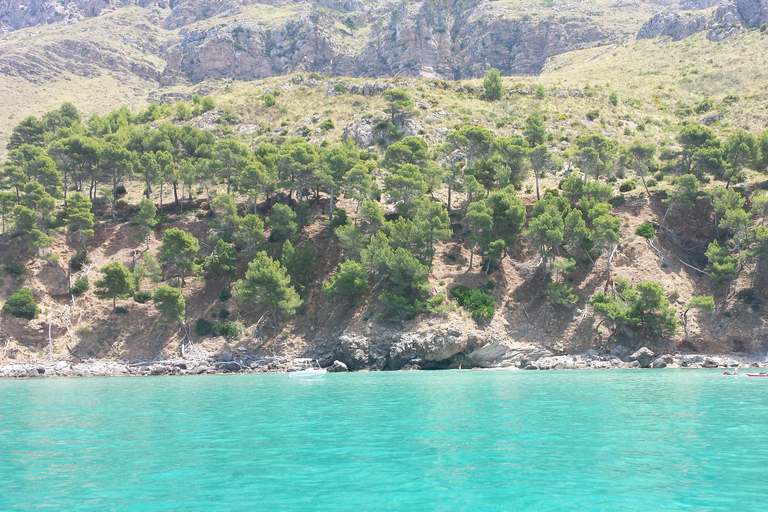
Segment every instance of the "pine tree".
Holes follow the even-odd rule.
[[[331,277],[330,281],[323,284],[323,291],[325,295],[332,296],[340,295],[352,297],[363,294],[368,288],[367,280],[368,276],[361,264],[355,261],[348,261],[340,263],[338,272]]]
[[[144,197],[139,201],[139,212],[136,219],[137,223],[141,226],[144,233],[144,238],[147,250],[149,250],[149,244],[152,228],[157,224],[156,215],[156,206],[152,201]]]
[[[276,320],[276,312],[280,310],[289,315],[293,315],[303,302],[294,288],[285,268],[278,262],[269,257],[266,252],[260,251],[250,263],[243,279],[237,281],[233,288],[232,293],[236,300],[243,304],[265,309],[270,313],[274,324]]]
[[[181,289],[165,285],[161,285],[154,290],[153,301],[156,309],[160,312],[161,320],[166,323],[177,322],[184,323],[186,312],[186,304]]]
[[[483,97],[488,101],[497,101],[501,99],[503,92],[503,86],[500,74],[498,69],[493,68],[485,75],[483,82],[484,92]]]
[[[90,200],[81,194],[76,192],[69,196],[65,210],[67,217],[67,228],[70,233],[76,233],[80,239],[83,245],[83,252],[86,252],[86,241],[88,236],[93,236],[94,218],[92,211],[91,213],[92,204]]]
[[[236,267],[239,259],[236,250],[222,239],[219,239],[210,255],[206,257],[204,267],[206,279],[216,279],[220,278],[231,279],[237,276],[237,272]]]
[[[271,226],[271,230],[269,238],[269,242],[280,242],[293,239],[296,235],[298,229],[298,225],[296,221],[297,215],[289,206],[279,203],[274,205],[272,214],[267,219],[267,223]]]
[[[198,267],[195,261],[199,248],[198,240],[192,235],[178,228],[171,228],[165,231],[162,242],[160,246],[160,260],[181,278],[182,288],[185,283],[185,277],[195,272]]]
[[[95,290],[96,295],[100,298],[113,298],[113,309],[116,309],[116,298],[126,298],[131,296],[134,291],[134,278],[130,270],[119,262],[114,262],[102,267],[101,272],[104,277],[94,282]]]

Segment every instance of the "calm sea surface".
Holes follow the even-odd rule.
[[[154,511],[311,510],[763,510],[768,502],[768,379],[724,378],[716,370],[532,372],[464,371],[332,374],[320,381],[296,381],[282,375],[23,380],[0,380],[0,510]]]

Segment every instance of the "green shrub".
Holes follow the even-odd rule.
[[[613,329],[618,330],[627,327],[638,332],[651,333],[660,336],[669,336],[674,335],[680,322],[676,318],[676,309],[670,306],[669,301],[664,295],[664,291],[660,284],[651,281],[641,282],[635,285],[631,284],[624,278],[616,277],[614,281],[615,291],[608,294],[597,292],[588,303],[594,308],[595,315],[610,319],[613,323]]]
[[[545,294],[549,302],[553,304],[560,304],[570,308],[578,302],[578,296],[573,291],[572,287],[562,283],[556,282],[551,282],[546,285]]]
[[[588,112],[587,112],[586,116],[589,121],[593,121],[598,118],[600,114],[599,110],[592,110]]]
[[[26,274],[27,270],[26,266],[22,262],[16,261],[9,261],[3,265],[4,272],[10,276],[14,277],[18,277]]]
[[[635,189],[636,188],[636,184],[632,181],[626,181],[621,184],[619,188],[620,192],[629,192]]]
[[[450,296],[457,301],[459,305],[466,308],[472,315],[475,320],[489,319],[493,316],[496,303],[494,297],[483,290],[479,289],[473,291],[468,287],[464,285],[455,286],[451,291]]]
[[[19,318],[25,318],[30,320],[36,318],[40,312],[39,309],[34,301],[31,291],[24,289],[20,289],[9,297],[0,311],[4,312],[8,312]]]
[[[231,293],[231,289],[232,288],[228,287],[222,290],[219,295],[219,299],[221,302],[225,302],[230,299],[232,295]]]
[[[654,238],[655,234],[655,230],[653,226],[650,222],[643,222],[636,227],[635,233],[640,236],[650,239]]]
[[[650,179],[649,181],[648,179],[647,186],[650,188],[652,188],[656,186],[657,185],[657,181],[654,179]]]
[[[346,84],[342,83],[336,83],[334,86],[334,91],[339,94],[343,94],[348,92],[349,90],[348,86]]]
[[[620,196],[615,196],[607,201],[614,207],[616,207],[624,205],[626,201],[623,195],[618,195]]]
[[[89,289],[89,281],[88,277],[84,275],[78,278],[73,284],[70,289],[70,293],[76,295],[81,294],[85,292]]]
[[[245,330],[242,324],[239,322],[223,321],[225,322],[217,322],[212,325],[212,334],[219,336],[223,336],[229,339],[239,339],[245,334]]]
[[[348,225],[349,221],[345,208],[341,207],[335,210],[332,220],[327,224],[332,230],[338,227]]]
[[[90,264],[92,260],[86,256],[86,254],[82,252],[77,252],[70,257],[69,263],[70,269],[74,272],[80,271],[84,266]]]
[[[230,314],[229,310],[225,308],[223,308],[219,311],[218,316],[221,320],[226,320],[226,318],[228,318]]]
[[[200,336],[207,336],[213,333],[213,328],[214,324],[211,322],[203,318],[199,318],[196,323],[195,327],[196,333]]]
[[[275,105],[276,101],[273,95],[269,94],[267,94],[262,98],[264,99],[264,103],[266,107],[271,107]]]
[[[124,307],[120,306],[118,306],[114,308],[114,312],[118,314],[126,314],[128,313],[128,309]]]
[[[143,304],[149,301],[152,297],[152,292],[147,290],[145,291],[140,291],[136,293],[135,293],[133,298],[135,302],[142,304]]]

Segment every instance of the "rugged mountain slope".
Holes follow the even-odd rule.
[[[25,34],[30,39],[50,32],[46,27],[70,26],[105,17],[121,18],[135,29],[130,33],[132,46],[160,59],[153,73],[139,72],[141,77],[162,75],[165,85],[181,78],[197,81],[211,77],[260,78],[298,71],[311,71],[344,76],[429,76],[457,79],[481,76],[492,66],[507,74],[537,74],[549,56],[576,49],[619,41],[639,28],[638,18],[646,19],[655,12],[657,6],[613,7],[599,1],[585,9],[583,4],[559,2],[548,7],[522,2],[455,2],[448,0],[402,2],[318,1],[314,2],[192,1],[170,2],[150,0],[82,1],[74,2],[9,1],[0,13],[0,26],[6,34],[34,26],[36,30]],[[13,62],[18,68],[33,70],[37,55],[50,50],[34,45],[27,67],[22,57]],[[57,42],[79,56],[88,55],[70,39],[64,37]],[[94,44],[99,35],[77,30],[79,45]],[[105,41],[119,45],[123,37]],[[109,22],[97,29],[108,30]]]

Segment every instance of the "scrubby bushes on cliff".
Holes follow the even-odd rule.
[[[636,227],[635,232],[638,235],[648,239],[653,239],[655,235],[655,230],[653,226],[650,222],[643,222]]]
[[[84,275],[75,280],[73,284],[70,289],[70,293],[76,295],[84,293],[89,289],[90,285],[88,277]]]
[[[214,323],[202,318],[201,318],[196,321],[195,330],[199,336],[208,336],[212,335],[217,336],[223,336],[229,339],[240,339],[245,333],[245,329],[242,323],[238,321],[222,321]]]
[[[474,320],[484,320],[493,317],[496,302],[494,297],[481,289],[473,290],[464,285],[460,285],[453,288],[450,293],[451,297],[457,301],[459,305],[465,308],[472,313]]]
[[[20,289],[9,297],[5,303],[1,311],[4,312],[8,312],[19,318],[33,319],[37,317],[40,311],[36,304],[30,291],[26,289]]]
[[[28,118],[14,130],[7,162],[0,169],[0,211],[10,225],[8,233],[38,248],[52,240],[47,231],[65,226],[83,241],[93,235],[94,213],[108,219],[96,192],[111,184],[104,194],[113,198],[134,177],[145,193],[136,218],[147,253],[133,268],[137,289],[142,279],[163,280],[151,250],[156,208],[152,198],[165,198],[172,185],[179,214],[185,213],[191,196],[208,197],[211,214],[198,210],[198,218],[211,217],[209,236],[186,233],[183,222],[165,231],[159,254],[166,277],[183,281],[202,265],[208,278],[238,279],[238,260],[252,261],[244,278],[233,288],[237,300],[252,307],[295,314],[302,302],[298,294],[311,284],[318,256],[307,241],[336,237],[345,261],[323,289],[329,295],[358,295],[369,288],[396,314],[436,309],[444,298],[432,290],[428,277],[444,241],[470,245],[469,270],[473,269],[476,254],[484,258],[486,272],[502,266],[502,259],[538,250],[547,273],[558,259],[573,258],[576,265],[595,264],[600,256],[610,266],[623,224],[606,202],[617,205],[626,198],[614,195],[614,182],[620,179],[626,192],[641,182],[658,170],[655,145],[639,141],[624,147],[600,134],[580,133],[569,150],[557,151],[550,125],[557,119],[537,111],[526,118],[522,136],[500,137],[482,124],[466,123],[447,133],[443,147],[431,147],[426,139],[413,134],[388,147],[381,161],[351,142],[334,146],[296,138],[262,143],[253,148],[234,138],[216,138],[213,133],[190,126],[172,125],[169,107],[152,105],[136,116],[125,107],[103,116],[93,115],[85,126],[73,106],[64,106],[40,119]],[[761,172],[768,164],[768,132],[756,138],[738,130],[722,141],[708,128],[687,122],[679,127],[675,148],[666,145],[660,157],[665,175],[679,177],[662,182],[672,207],[691,209],[707,174],[727,187],[743,179],[745,168]],[[707,250],[714,285],[726,292],[745,264],[753,275],[754,294],[759,295],[768,260],[768,232],[764,196],[731,186],[712,195],[717,243]],[[371,122],[403,129],[406,118],[417,113],[409,90],[393,89],[381,95],[387,104]],[[518,194],[532,170],[534,179],[572,169],[561,183],[561,191],[550,191],[528,212]],[[647,310],[635,311],[624,293],[595,303],[632,328],[648,328]],[[487,292],[457,289],[455,298],[479,318],[491,318],[496,303]],[[544,291],[551,302],[570,306],[576,297],[572,287],[557,278]],[[491,71],[485,84],[486,96],[500,92],[500,79]],[[211,100],[192,98],[196,111],[215,108]],[[167,203],[158,230],[175,221]],[[72,270],[82,269],[85,253],[73,257]],[[665,315],[652,330],[671,331]],[[637,233],[651,237],[653,230],[643,223]],[[386,213],[379,205],[382,197],[392,206]],[[673,221],[660,216],[663,231]],[[465,261],[446,255],[454,264],[465,265]],[[57,201],[62,204],[66,193],[66,208],[56,211]],[[271,236],[265,242],[265,219]],[[418,108],[429,108],[420,96]],[[440,200],[447,188],[448,204]]]
[[[609,293],[597,292],[589,302],[596,314],[612,321],[617,329],[625,326],[637,331],[664,336],[669,336],[676,333],[679,322],[676,318],[676,311],[665,297],[663,288],[657,283],[648,281],[632,285],[624,278],[616,277],[614,291]]]

